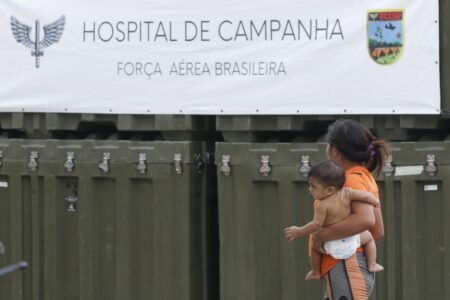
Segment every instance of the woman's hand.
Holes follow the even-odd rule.
[[[370,229],[374,226],[376,222],[374,212],[374,208],[372,205],[361,202],[352,202],[352,214],[343,220],[339,222],[329,226],[323,228],[315,234],[315,238],[319,240],[326,241],[338,239],[343,238],[357,234]]]

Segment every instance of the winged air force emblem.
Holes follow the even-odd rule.
[[[35,67],[39,69],[40,63],[40,56],[44,56],[43,50],[53,44],[58,42],[62,35],[64,29],[65,23],[65,17],[63,14],[60,18],[53,22],[44,26],[44,36],[42,40],[40,38],[40,22],[37,20],[35,24],[35,37],[34,41],[31,40],[30,35],[32,29],[33,28],[20,22],[13,16],[11,16],[11,28],[15,39],[18,43],[22,44],[28,48],[33,49],[31,53],[32,56],[35,56]]]

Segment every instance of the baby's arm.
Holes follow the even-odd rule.
[[[300,227],[294,226],[287,227],[285,230],[285,236],[288,240],[290,242],[296,238],[302,236],[310,235],[311,234],[322,228],[325,222],[326,218],[326,207],[320,204],[315,208],[313,221],[310,222],[305,225]]]
[[[359,201],[367,203],[372,205],[376,207],[380,206],[380,202],[372,193],[365,191],[361,190],[357,190],[349,189],[348,188],[351,201]]]

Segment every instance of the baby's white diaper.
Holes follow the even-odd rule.
[[[359,234],[345,238],[329,241],[325,242],[324,247],[327,253],[332,256],[336,259],[346,259],[352,256],[361,245],[360,238],[360,234]]]

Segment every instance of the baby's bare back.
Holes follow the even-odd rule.
[[[343,188],[343,189],[325,199],[321,200],[318,205],[323,205],[323,207],[326,211],[326,218],[323,226],[328,226],[336,223],[348,217],[351,213],[351,198],[350,193],[348,189]]]

